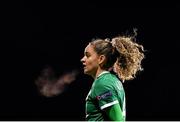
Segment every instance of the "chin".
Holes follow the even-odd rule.
[[[85,69],[84,72],[84,74],[90,75],[90,72]]]
[[[88,71],[84,70],[84,74],[88,74]]]

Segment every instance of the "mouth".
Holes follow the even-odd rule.
[[[84,63],[83,66],[84,70],[86,67],[86,65]]]

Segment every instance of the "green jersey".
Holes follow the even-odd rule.
[[[125,94],[124,89],[121,82],[120,81],[116,76],[107,71],[104,71],[97,77],[93,83],[91,88],[86,98],[86,120],[89,121],[104,121],[108,120],[108,118],[103,110],[106,108],[116,104],[119,104],[122,111],[122,113],[124,120],[121,121],[125,121],[126,114],[125,105]]]

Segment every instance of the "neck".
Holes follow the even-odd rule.
[[[97,71],[95,75],[93,77],[95,80],[103,71],[107,71],[102,69],[97,69]]]

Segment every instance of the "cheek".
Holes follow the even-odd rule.
[[[92,60],[88,62],[87,63],[87,64],[89,68],[93,68],[99,66],[96,64],[98,64],[96,60]]]

